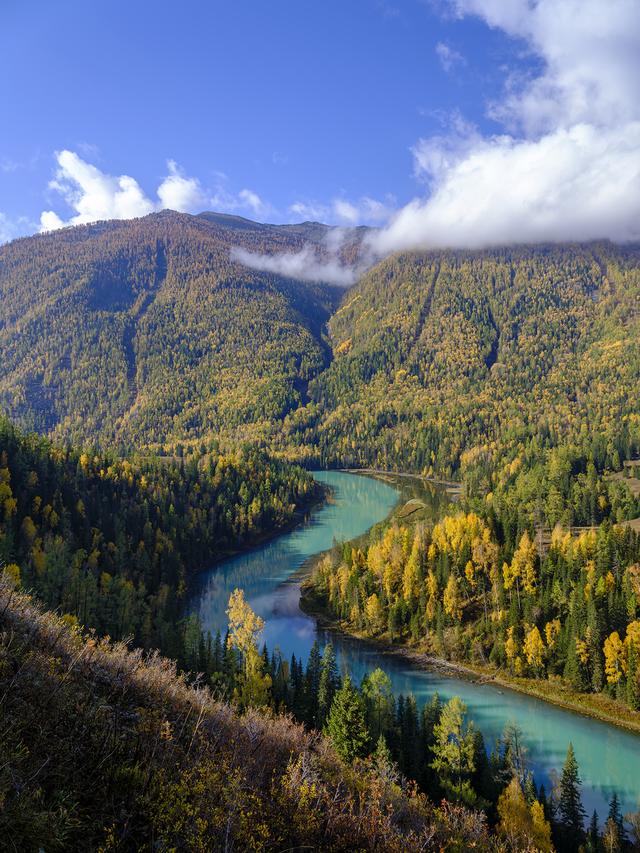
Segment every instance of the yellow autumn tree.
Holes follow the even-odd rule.
[[[552,853],[554,848],[551,839],[551,826],[544,816],[544,810],[540,803],[536,800],[529,806],[526,801],[519,780],[514,776],[499,798],[497,807],[499,819],[497,833],[508,841],[510,849],[534,849],[543,853]]]
[[[576,637],[575,642],[576,655],[581,664],[587,666],[589,659],[589,649],[588,642],[584,639]]]
[[[505,642],[505,654],[510,665],[512,666],[517,653],[517,642],[515,638],[515,630],[513,626],[510,626],[507,630],[507,636]]]
[[[241,654],[243,665],[243,673],[235,692],[235,698],[241,708],[262,706],[268,703],[271,681],[270,676],[264,673],[264,661],[258,650],[258,637],[264,626],[264,620],[255,613],[247,602],[242,589],[235,589],[230,597],[227,610],[229,629],[228,643]]]
[[[556,618],[548,622],[547,622],[544,629],[547,646],[550,650],[555,647],[561,628],[560,619]]]
[[[526,530],[522,536],[510,564],[505,563],[503,567],[504,586],[508,590],[515,584],[519,600],[520,582],[525,592],[532,595],[537,589],[537,574],[536,570],[537,550],[535,543],[531,539]]]
[[[625,658],[628,659],[628,654],[630,646],[633,645],[636,650],[640,651],[640,620],[635,620],[627,626],[625,640],[626,654]]]
[[[437,604],[439,588],[437,579],[433,571],[429,570],[426,582],[428,596],[426,608],[426,616],[428,621],[431,622],[435,617],[437,610]]]
[[[462,611],[460,602],[459,587],[456,576],[452,573],[449,577],[443,596],[443,603],[445,612],[453,621],[460,621],[462,617]]]
[[[554,849],[551,836],[551,826],[545,815],[543,806],[537,799],[530,805],[531,821],[531,835],[533,843],[535,849],[541,853],[553,853]]]
[[[408,604],[415,602],[419,598],[420,590],[420,539],[416,533],[413,543],[410,555],[404,567],[402,583],[404,601]]]
[[[539,630],[537,626],[533,626],[525,635],[523,650],[528,664],[531,667],[536,671],[542,669],[544,663],[545,645]]]
[[[469,560],[466,564],[465,569],[465,576],[469,584],[472,589],[476,586],[475,567],[473,561]]]
[[[365,614],[368,626],[374,632],[381,629],[384,615],[383,609],[377,594],[374,593],[366,599]]]
[[[619,681],[623,673],[623,660],[624,646],[617,631],[613,631],[607,639],[605,639],[603,648],[605,659],[605,671],[608,683],[613,685]]]

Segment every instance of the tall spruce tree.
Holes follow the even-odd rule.
[[[325,648],[323,652],[318,691],[318,727],[321,728],[326,722],[335,695],[340,686],[340,678],[338,672],[336,658],[333,646],[330,642]]]
[[[366,754],[370,739],[366,724],[365,706],[361,696],[354,687],[349,676],[347,675],[340,690],[335,694],[324,731],[331,739],[337,752],[343,760],[350,763],[357,757],[362,757]]]
[[[618,851],[624,848],[625,840],[625,836],[624,823],[618,796],[615,791],[610,802],[608,817],[606,827],[606,833],[610,842],[610,846],[617,847]]]
[[[305,721],[309,726],[318,728],[318,700],[322,661],[317,639],[312,646],[307,664],[305,676],[305,707],[304,711],[305,715]]]
[[[599,853],[601,848],[598,817],[596,809],[594,811],[590,823],[587,835],[586,846],[587,853]]]
[[[560,825],[559,840],[561,840],[561,849],[568,851],[578,851],[580,845],[584,840],[584,826],[586,815],[581,800],[579,770],[572,743],[569,743],[566,759],[563,768],[560,784],[558,814]]]

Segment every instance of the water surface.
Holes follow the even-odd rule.
[[[521,694],[433,672],[425,672],[400,659],[382,655],[365,643],[318,629],[315,620],[299,611],[299,585],[289,580],[308,558],[331,547],[333,543],[355,538],[386,517],[399,500],[398,492],[391,486],[372,478],[340,472],[313,472],[316,479],[332,487],[332,499],[312,512],[303,525],[254,550],[231,558],[202,573],[192,604],[206,630],[225,632],[228,598],[235,587],[242,587],[250,604],[266,621],[264,639],[270,649],[277,645],[287,658],[292,654],[305,660],[316,637],[322,645],[331,640],[337,650],[341,667],[348,669],[358,682],[366,672],[380,665],[390,675],[395,693],[413,693],[420,706],[437,691],[444,700],[458,694],[467,705],[472,719],[482,731],[489,747],[510,722],[516,722],[523,732],[535,778],[549,789],[555,772],[562,768],[569,740],[574,746],[583,782],[583,801],[588,813],[596,807],[600,816],[605,818],[612,793],[616,790],[627,812],[640,807],[640,737]],[[434,504],[438,503],[438,494],[434,492]]]

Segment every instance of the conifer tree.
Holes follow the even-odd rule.
[[[347,675],[340,690],[335,694],[324,731],[331,739],[337,752],[343,760],[350,763],[357,757],[363,757],[366,753],[369,742],[369,735],[366,724],[364,703],[359,693],[354,687],[349,676]]]
[[[472,724],[465,724],[466,705],[457,697],[453,697],[443,708],[440,718],[434,729],[435,740],[432,750],[434,757],[431,765],[440,775],[443,786],[450,796],[468,803],[474,802],[475,798],[468,779],[474,771],[475,738]]]
[[[391,681],[388,675],[379,667],[365,676],[362,682],[362,694],[366,704],[368,726],[373,740],[377,741],[380,736],[390,728],[393,718],[394,704]]]
[[[599,827],[597,811],[594,810],[590,823],[588,832],[586,845],[587,853],[599,853],[601,848],[600,841]]]
[[[577,851],[584,838],[584,824],[586,816],[581,802],[579,770],[572,743],[570,742],[560,781],[558,812],[560,824],[560,834],[563,841],[563,848],[569,851]]]
[[[317,639],[313,645],[310,652],[305,675],[305,721],[309,726],[318,727],[318,700],[322,661]]]
[[[608,817],[605,828],[605,835],[608,842],[608,846],[620,850],[624,847],[625,839],[625,835],[624,824],[620,806],[619,799],[615,791],[610,802]]]
[[[396,785],[401,777],[397,766],[393,759],[390,751],[387,745],[384,735],[380,734],[375,749],[372,755],[372,762],[378,776],[386,786]]]
[[[323,653],[318,691],[318,726],[321,727],[325,724],[335,695],[340,685],[340,678],[338,673],[335,653],[332,645],[330,642],[325,648]]]

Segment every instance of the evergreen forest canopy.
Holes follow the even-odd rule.
[[[598,472],[617,469],[639,451],[640,419],[635,405],[640,389],[640,246],[600,243],[398,255],[378,263],[350,290],[257,272],[229,260],[234,246],[264,253],[294,252],[311,243],[321,257],[327,253],[326,225],[268,226],[218,214],[187,215],[164,212],[138,220],[100,223],[19,240],[0,249],[0,406],[23,426],[78,445],[165,453],[234,447],[245,439],[287,459],[317,466],[365,466],[413,471],[465,480],[471,490],[482,494],[519,473],[547,463],[550,451],[561,449],[556,464],[576,475],[592,462]],[[362,230],[345,240],[340,257],[347,263],[357,259]]]
[[[246,424],[273,423],[302,402],[308,380],[322,369],[330,356],[321,330],[338,300],[338,290],[253,271],[230,261],[230,249],[239,246],[256,251],[296,251],[315,239],[320,254],[328,228],[319,225],[263,226],[233,217],[210,214],[194,217],[167,211],[138,220],[97,223],[16,241],[0,249],[0,405],[23,426],[78,445],[94,444],[124,450],[159,447],[228,435],[239,439]],[[354,244],[344,247],[345,258]]]
[[[126,639],[145,649],[159,649],[186,667],[188,638],[184,616],[189,582],[197,571],[237,548],[248,546],[292,521],[295,512],[323,494],[308,473],[297,467],[268,459],[258,451],[247,449],[228,455],[210,453],[190,460],[119,459],[111,455],[83,453],[57,447],[35,434],[26,436],[0,416],[0,566],[19,585],[36,593],[46,607],[61,611],[69,621],[119,640]]]

